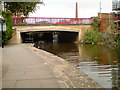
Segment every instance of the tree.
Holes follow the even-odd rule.
[[[15,15],[16,16],[18,16],[19,13],[21,13],[21,15],[26,16],[28,16],[29,12],[34,12],[36,9],[36,5],[39,4],[43,4],[43,2],[6,2],[5,8],[7,9],[7,12],[9,12]]]
[[[9,13],[4,11],[2,11],[2,15],[4,18],[3,24],[4,23],[6,23],[6,28],[7,30],[2,33],[2,38],[4,42],[4,45],[8,39],[9,40],[12,36],[13,31],[12,28],[12,21],[11,16],[13,16]]]

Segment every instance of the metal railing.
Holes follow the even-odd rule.
[[[12,17],[12,24],[91,24],[92,21],[91,18],[51,18],[47,17],[49,18],[43,17],[29,17],[24,19],[21,17]]]

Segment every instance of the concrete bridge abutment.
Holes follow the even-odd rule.
[[[22,40],[20,30],[16,30],[17,36],[16,34],[17,39],[17,43],[20,44],[22,43]]]
[[[85,33],[89,28],[85,29],[87,28],[80,28],[78,33],[78,37],[77,42],[79,42],[79,41],[84,39]]]

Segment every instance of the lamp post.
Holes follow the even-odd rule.
[[[3,22],[4,18],[1,16],[0,15],[0,20],[1,32],[1,40],[2,48],[4,48],[4,44],[3,46],[4,43],[3,38]]]
[[[101,12],[102,8],[101,0],[100,1],[100,21],[102,17],[102,16]]]
[[[0,44],[2,44],[2,48],[4,48],[4,38],[3,40],[4,31],[6,31],[6,23],[3,23],[4,18],[0,15],[0,24],[1,28],[0,26],[1,35],[1,39],[2,43]]]

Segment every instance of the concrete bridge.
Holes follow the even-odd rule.
[[[24,20],[20,18],[13,18],[13,28],[16,29],[17,33],[17,41],[18,43],[22,43],[21,34],[21,33],[36,32],[58,32],[60,33],[59,35],[60,37],[69,38],[76,38],[75,42],[76,41],[78,41],[83,38],[84,34],[85,31],[91,28],[92,28],[91,23],[91,19],[86,18],[88,19],[83,18],[85,19],[77,18],[78,19],[74,18],[32,18],[32,23],[27,17],[27,20],[24,19]],[[59,32],[64,32],[69,33],[68,35],[64,33],[64,35],[62,35],[63,33],[62,34]],[[74,37],[70,37],[71,36],[76,36]],[[69,37],[65,37],[65,36],[69,36]],[[39,24],[38,22],[39,20]],[[52,22],[49,22],[50,21]],[[60,36],[61,35],[63,36]]]

